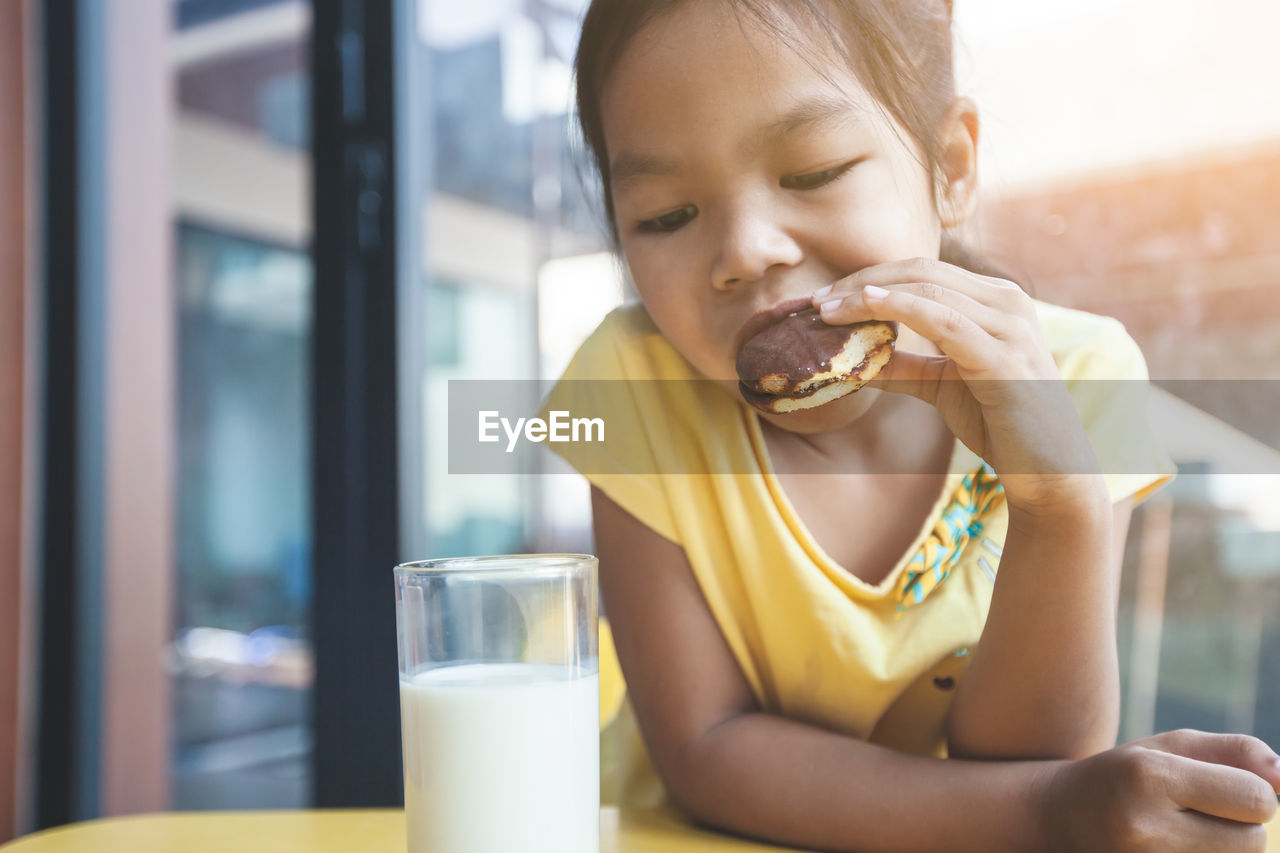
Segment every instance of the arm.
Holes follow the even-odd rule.
[[[1117,571],[1112,526],[1119,521],[1115,541],[1121,541],[1129,510],[1113,518],[1095,456],[1044,334],[1033,301],[1014,283],[982,276],[927,258],[870,266],[833,285],[843,298],[822,303],[825,322],[841,324],[872,319],[898,321],[931,343],[938,353],[899,351],[871,384],[918,397],[936,407],[953,433],[997,472],[1005,489],[1010,527],[984,634],[954,701],[947,732],[955,755],[985,758],[1072,758],[1091,754],[1114,743],[1118,714],[1118,669],[1115,646]]]
[[[1118,604],[1120,567],[1132,505],[1131,499],[1110,508],[1104,493],[1096,496],[1086,488],[1081,497],[1053,513],[1023,511],[1011,505],[1009,530],[986,625],[969,668],[954,697],[947,730],[952,756],[983,758],[1079,758],[1111,748],[1117,735],[1120,703],[1115,616]]]
[[[601,586],[631,698],[649,753],[674,803],[697,821],[728,830],[787,844],[834,851],[903,851],[914,850],[1120,853],[1137,849],[1168,851],[1255,849],[1277,807],[1271,789],[1280,790],[1280,760],[1260,741],[1242,736],[1179,732],[1159,735],[1079,761],[976,762],[915,757],[762,712],[703,600],[682,549],[647,528],[594,488],[592,492]]]
[[[744,834],[827,850],[1030,850],[1037,826],[1034,798],[1052,762],[974,763],[911,756],[762,712],[704,601],[682,549],[650,530],[593,488],[596,548],[601,568],[601,588],[631,698],[649,753],[675,804],[698,821]]]

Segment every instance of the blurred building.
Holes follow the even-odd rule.
[[[1142,346],[1154,377],[1170,379],[1273,379],[1280,375],[1280,348],[1273,327],[1280,310],[1280,212],[1280,108],[1269,90],[1280,69],[1270,36],[1280,24],[1280,7],[1256,0],[1230,0],[1210,6],[1188,0],[1085,2],[1048,10],[989,0],[958,4],[962,88],[976,97],[983,119],[983,187],[987,202],[977,238],[1000,262],[1028,280],[1042,299],[1120,317]]]
[[[1180,467],[1179,479],[1136,514],[1130,538],[1122,603],[1121,648],[1126,687],[1123,739],[1184,725],[1218,731],[1249,730],[1272,742],[1280,739],[1280,655],[1275,655],[1280,599],[1280,522],[1274,510],[1280,490],[1280,432],[1274,426],[1280,358],[1280,103],[1268,90],[1280,74],[1280,57],[1269,44],[1280,19],[1280,6],[1249,0],[1216,3],[1089,0],[1050,8],[988,0],[957,3],[961,89],[977,101],[983,120],[981,212],[966,237],[1043,300],[1118,317],[1141,347],[1160,389],[1150,415]]]

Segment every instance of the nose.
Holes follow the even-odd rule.
[[[711,280],[714,288],[721,291],[730,290],[742,284],[760,280],[775,266],[794,266],[800,262],[802,253],[800,247],[792,235],[788,233],[769,201],[758,201],[753,204],[744,204],[725,212],[719,229],[717,246],[711,269]]]

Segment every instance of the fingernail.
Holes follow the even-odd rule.
[[[828,285],[814,292],[813,298],[821,298],[825,296],[831,292],[833,288],[833,285]]]
[[[873,300],[881,300],[888,296],[889,292],[885,289],[874,285],[867,285],[863,290],[863,295],[864,299]]]
[[[834,299],[820,305],[820,313],[828,313],[833,311],[841,305],[843,301],[842,299]]]

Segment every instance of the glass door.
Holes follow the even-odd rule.
[[[179,809],[304,807],[310,802],[310,692],[314,669],[308,617],[312,584],[310,504],[310,411],[311,272],[309,4],[298,0],[246,3],[239,0],[177,0],[173,18],[174,135],[173,210],[177,369],[176,583],[173,634],[168,656],[172,683],[172,807]]]
[[[479,0],[463,8],[451,3],[424,0],[406,4],[408,61],[402,71],[402,183],[409,198],[402,225],[412,264],[406,268],[409,317],[423,345],[403,363],[406,457],[416,457],[403,480],[405,545],[414,558],[522,551],[590,550],[589,505],[586,485],[576,477],[450,473],[446,412],[450,382],[507,380],[524,396],[537,396],[538,380],[556,377],[583,338],[623,296],[623,283],[606,248],[604,230],[590,201],[595,189],[580,182],[588,172],[573,138],[571,67],[585,1],[547,0],[525,3]]]

